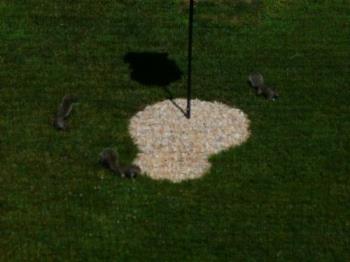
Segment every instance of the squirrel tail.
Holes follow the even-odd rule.
[[[260,87],[264,84],[264,79],[261,73],[255,72],[253,73],[251,73],[248,77],[248,81],[250,82],[251,86],[255,88]]]
[[[120,173],[119,159],[118,154],[117,152],[110,148],[105,148],[100,154],[100,160],[99,160],[101,164],[115,173]]]

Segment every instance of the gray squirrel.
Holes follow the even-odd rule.
[[[112,171],[113,173],[118,174],[123,178],[136,178],[141,172],[141,170],[139,166],[135,165],[122,166],[119,162],[119,158],[118,153],[114,150],[109,148],[105,148],[100,154],[100,163],[105,167]]]
[[[65,130],[67,129],[67,125],[66,120],[70,114],[72,110],[73,106],[73,104],[77,102],[78,101],[77,97],[70,95],[65,95],[62,100],[58,108],[55,116],[53,121],[53,125],[56,129],[61,130]]]
[[[273,101],[279,97],[278,93],[275,90],[268,86],[264,84],[264,79],[261,73],[255,72],[253,73],[252,73],[248,76],[248,80],[253,88],[255,88],[257,96],[258,95],[263,95],[266,99],[270,100],[274,100]]]

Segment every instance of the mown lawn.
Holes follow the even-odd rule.
[[[350,116],[350,2],[346,0],[262,0],[252,5],[225,0],[200,0],[196,7],[194,34],[193,96],[205,100],[217,100],[244,110],[251,120],[251,137],[244,145],[212,157],[212,170],[201,179],[177,184],[140,177],[133,181],[120,179],[98,165],[98,153],[105,147],[117,147],[124,163],[130,163],[138,152],[127,131],[129,118],[147,105],[163,100],[167,96],[161,88],[142,85],[130,79],[130,71],[122,56],[129,52],[166,52],[186,72],[187,40],[187,12],[185,0],[122,0],[88,1],[30,0],[26,1],[0,0],[0,261],[250,261],[348,261],[350,257]],[[62,96],[68,92],[80,96],[80,104],[76,107],[70,120],[71,131],[63,133],[55,131],[50,125],[51,118]],[[253,70],[260,70],[281,95],[279,101],[269,102],[254,95],[247,85],[247,74]],[[176,98],[185,96],[186,74],[178,81],[169,86]]]

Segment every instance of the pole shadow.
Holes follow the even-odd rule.
[[[168,98],[175,107],[180,110],[182,114],[186,117],[187,115],[186,111],[179,105],[172,99],[174,99],[172,94],[168,87],[164,87],[164,89],[168,96]]]

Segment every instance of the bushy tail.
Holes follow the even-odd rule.
[[[264,83],[264,79],[261,73],[255,72],[253,73],[252,73],[248,76],[248,80],[252,87],[256,88],[261,87]]]
[[[100,154],[100,160],[99,160],[101,164],[115,173],[118,174],[120,173],[119,159],[117,151],[114,151],[114,150],[110,148],[105,148]]]

